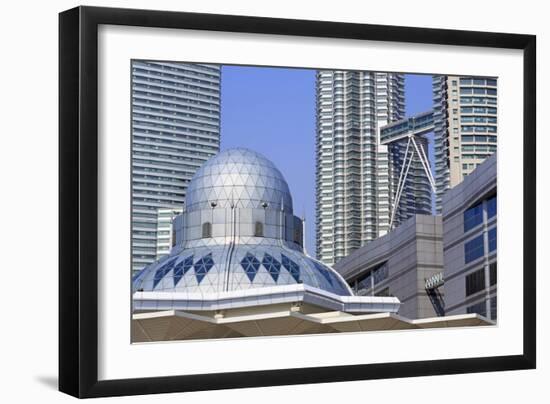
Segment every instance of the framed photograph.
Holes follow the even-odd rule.
[[[59,14],[59,145],[60,149],[59,390],[79,398],[479,372],[535,368],[536,360],[535,74],[536,37],[527,35],[143,10],[79,7]]]

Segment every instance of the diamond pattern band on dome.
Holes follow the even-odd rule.
[[[293,261],[285,255],[281,253],[282,259],[282,264],[289,272],[296,281],[298,283],[300,283],[300,267]]]
[[[156,287],[166,274],[171,270],[173,265],[177,259],[178,258],[174,258],[156,270],[154,277],[153,287]]]
[[[212,253],[209,253],[209,254],[203,257],[198,261],[194,264],[195,273],[197,280],[198,283],[200,284],[210,269],[214,266],[214,262],[212,258]]]
[[[193,265],[193,255],[192,255],[179,262],[174,268],[173,274],[174,286],[176,286],[181,279]]]
[[[264,266],[275,282],[277,282],[280,273],[280,269],[281,265],[274,257],[267,253],[265,253],[262,261],[262,265]]]
[[[255,256],[249,253],[248,252],[241,262],[241,265],[250,280],[250,282],[253,282],[256,275],[260,267],[260,263]]]

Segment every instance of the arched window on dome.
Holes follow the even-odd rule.
[[[259,221],[258,220],[255,224],[254,232],[254,236],[257,237],[264,237],[263,223]]]
[[[202,238],[211,238],[212,236],[212,224],[209,222],[205,222],[202,226]]]

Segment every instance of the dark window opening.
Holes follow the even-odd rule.
[[[466,276],[465,280],[466,292],[466,296],[469,296],[480,291],[485,289],[485,272],[484,268],[476,271]]]
[[[204,222],[202,226],[202,238],[208,238],[212,237],[212,226],[210,222]]]
[[[372,289],[381,282],[388,278],[389,274],[389,270],[387,262],[383,262],[385,263],[380,264],[363,275],[355,281],[354,286],[356,293],[363,295],[367,294],[367,290],[368,291],[372,292],[371,288]]]
[[[262,237],[264,236],[263,223],[262,223],[258,221],[255,224],[254,236],[258,237]]]
[[[495,262],[493,263],[491,263],[489,268],[490,276],[490,286],[492,286],[496,284],[497,282],[497,263]]]
[[[302,246],[302,233],[300,228],[296,228],[294,231],[294,237],[293,241],[297,244],[301,246]]]

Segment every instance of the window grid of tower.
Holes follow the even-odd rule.
[[[455,76],[434,76],[433,81],[434,113],[435,133],[434,137],[435,146],[436,209],[439,214],[441,210],[441,199],[444,192],[449,188],[457,185],[490,155],[496,152],[497,144],[497,82],[496,78]]]
[[[182,209],[184,202],[185,192],[188,183],[195,172],[205,161],[219,151],[220,143],[220,93],[221,71],[219,66],[212,65],[143,61],[134,60],[132,64],[132,270],[137,271],[156,260],[158,238],[164,236],[157,229],[158,209]]]
[[[316,251],[318,259],[331,265],[369,241],[388,231],[390,211],[390,184],[391,178],[388,147],[379,144],[378,133],[379,126],[404,118],[404,74],[349,71],[318,71],[316,80],[317,86],[316,187]]]

